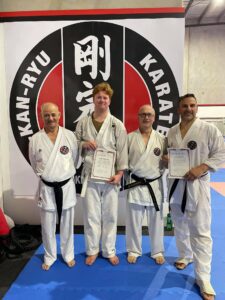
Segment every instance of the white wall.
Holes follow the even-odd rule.
[[[9,121],[8,114],[8,110],[6,98],[6,86],[5,77],[1,75],[0,84],[0,98],[1,102],[0,109],[0,207],[3,208],[3,203],[4,195],[10,193],[9,168],[9,152],[8,129],[8,125]],[[0,24],[0,74],[5,74],[5,66],[3,62],[4,60],[4,51],[3,40],[4,30],[3,24]]]
[[[225,49],[225,25],[216,25],[214,26],[191,27],[186,29],[185,36],[185,50],[183,90],[184,94],[188,92],[193,92],[197,97],[199,103],[210,104],[225,104],[225,61],[224,57]]]
[[[0,11],[17,11],[22,10],[20,11],[41,10],[52,10],[89,9],[115,8],[139,8],[162,7],[178,7],[182,5],[182,1],[178,0],[117,0],[34,0],[30,1],[26,0],[0,0]]]

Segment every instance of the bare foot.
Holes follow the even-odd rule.
[[[98,254],[93,255],[87,256],[86,261],[85,260],[86,265],[92,265],[94,263],[98,256]]]
[[[184,270],[187,266],[187,264],[179,262],[175,262],[174,264],[177,269],[180,270]]]
[[[130,255],[128,255],[127,260],[130,264],[135,264],[137,260],[137,257]]]
[[[72,268],[73,267],[74,267],[76,263],[74,259],[68,262],[67,263],[68,267]]]
[[[108,258],[110,263],[113,265],[118,265],[119,263],[119,259],[115,254],[115,256]]]
[[[161,265],[165,263],[165,258],[163,256],[159,256],[155,258],[155,260],[156,264],[157,264]]]
[[[194,261],[190,258],[180,258],[176,260],[174,264],[174,265],[178,270],[182,270],[186,268],[187,266],[193,262]]]
[[[214,300],[215,298],[215,292],[210,282],[206,281],[196,280],[196,282],[200,289],[201,296],[203,300]]]
[[[202,292],[201,295],[203,300],[214,300],[215,298],[215,296],[211,294],[208,294],[204,292]]]
[[[42,265],[42,269],[46,271],[48,271],[50,268],[50,266],[44,263]]]

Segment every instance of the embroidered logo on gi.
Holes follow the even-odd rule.
[[[159,156],[161,154],[161,150],[159,148],[155,148],[154,151],[153,151],[156,156]]]
[[[69,150],[70,149],[66,146],[62,146],[60,149],[60,152],[64,155],[68,154]]]
[[[194,141],[189,141],[187,145],[187,147],[191,150],[193,150],[197,148],[197,143]]]

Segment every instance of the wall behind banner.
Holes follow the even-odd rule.
[[[44,0],[46,1],[40,0],[35,0],[31,1],[23,0],[0,0],[0,11],[18,11],[51,10],[55,10],[88,9],[116,8],[139,8],[162,7],[178,7],[182,5],[182,1],[178,0],[128,0],[130,1],[124,0],[99,0],[95,1],[91,0]]]
[[[194,92],[199,100],[199,103],[206,104],[225,104],[224,74],[225,66],[224,54],[225,48],[225,23],[220,25],[194,27],[188,27],[185,31],[185,45],[184,68],[184,72],[183,89],[184,93],[190,91]]]

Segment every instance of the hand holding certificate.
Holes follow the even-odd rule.
[[[178,149],[173,148],[169,148],[168,150],[169,158],[169,163],[168,167],[169,171],[169,178],[183,178],[186,173],[190,170],[190,152],[189,154],[190,149],[186,148],[180,148],[182,149],[176,148]]]
[[[103,148],[98,148],[95,150],[93,163],[92,167],[91,178],[93,179],[107,181],[113,176],[115,160],[115,151],[102,149]]]

